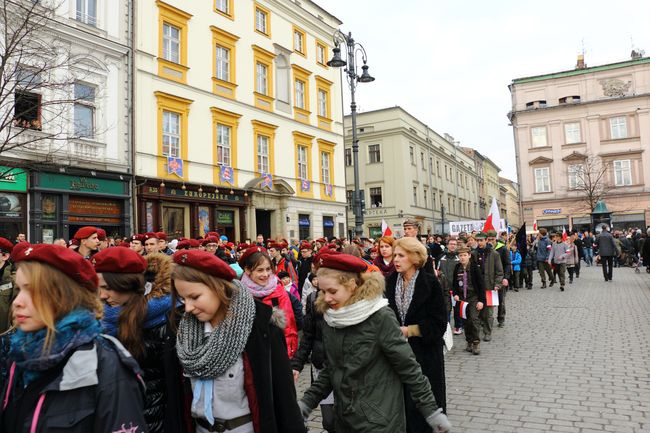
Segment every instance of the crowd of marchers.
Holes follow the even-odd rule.
[[[405,220],[403,238],[386,236],[379,239],[320,239],[290,243],[258,236],[255,243],[232,243],[215,231],[200,239],[169,239],[164,232],[137,234],[128,239],[110,240],[102,229],[83,226],[69,243],[62,239],[55,244],[29,244],[22,235],[14,242],[0,237],[0,385],[0,430],[8,433],[65,432],[227,432],[231,433],[304,432],[311,411],[320,405],[323,427],[327,432],[438,432],[452,429],[447,417],[444,348],[454,334],[465,334],[467,351],[479,356],[482,342],[491,341],[495,314],[499,328],[506,324],[506,295],[509,290],[532,289],[534,272],[538,269],[543,289],[558,283],[561,291],[580,276],[581,261],[591,267],[594,257],[602,263],[605,280],[612,278],[610,265],[626,263],[626,255],[647,257],[645,236],[580,233],[548,233],[543,229],[531,237],[494,233],[462,233],[456,237],[420,237],[418,220]],[[308,364],[312,386],[301,396],[296,395],[295,382]]]

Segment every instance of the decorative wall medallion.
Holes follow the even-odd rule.
[[[628,91],[631,86],[631,81],[625,82],[619,79],[605,79],[603,80],[599,80],[603,90],[603,95],[611,97],[624,96]]]

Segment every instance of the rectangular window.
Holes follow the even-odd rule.
[[[180,149],[181,145],[180,140],[181,115],[180,114],[168,111],[163,111],[163,156],[179,158],[180,156]]]
[[[261,135],[258,135],[257,144],[257,154],[258,170],[262,173],[269,173],[269,137]]]
[[[581,143],[581,137],[580,122],[573,122],[571,123],[567,123],[563,126],[565,126],[565,144]]]
[[[323,44],[317,41],[316,46],[316,53],[317,63],[323,66],[326,66],[327,58],[327,47]]]
[[[622,139],[628,137],[626,117],[622,116],[610,118],[611,139]]]
[[[370,145],[368,146],[369,156],[369,162],[372,163],[377,163],[381,162],[380,148],[379,144],[373,144],[375,145]]]
[[[346,193],[346,198],[347,204],[351,209],[353,205],[352,201],[353,199],[353,191],[351,190],[347,190]]]
[[[181,30],[179,28],[167,23],[163,23],[163,57],[164,59],[174,63],[180,63]]]
[[[568,170],[568,177],[569,189],[575,189],[584,186],[584,166],[581,164],[577,164],[575,165],[569,165]]]
[[[533,127],[531,129],[532,143],[532,147],[542,147],[547,146],[547,142],[546,127]]]
[[[413,205],[416,206],[418,205],[417,194],[417,186],[413,186],[412,192],[413,196],[412,194],[413,201]]]
[[[373,187],[369,189],[371,205],[373,207],[382,207],[383,200],[382,195],[382,188],[380,187]]]
[[[436,161],[436,169],[438,177],[441,177],[440,172],[440,162],[438,161]]]
[[[269,16],[267,11],[262,9],[260,6],[256,6],[255,11],[255,29],[259,32],[265,35],[269,35],[268,15]]]
[[[295,80],[295,106],[302,109],[305,109],[305,82],[304,82],[300,80]]]
[[[218,11],[226,15],[231,16],[230,1],[231,0],[216,0],[216,4],[215,6],[217,10]]]
[[[75,100],[74,107],[74,122],[75,136],[82,138],[94,138],[94,123],[95,101],[95,88],[81,83],[74,83],[74,96]]]
[[[267,76],[268,70],[267,66],[263,64],[258,62],[256,65],[256,91],[261,94],[268,95]]]
[[[424,152],[422,152],[420,153],[421,159],[421,168],[426,171],[425,156]]]
[[[230,82],[230,49],[217,45],[216,48],[216,78],[223,81]]]
[[[615,160],[613,164],[614,168],[615,180],[615,186],[625,186],[632,185],[631,164],[631,160]]]
[[[328,108],[327,94],[324,90],[320,89],[318,91],[318,115],[324,117],[328,117],[327,106]]]
[[[428,206],[428,189],[425,188],[423,194],[424,203],[424,207],[427,208]]]
[[[326,152],[321,152],[321,175],[323,184],[328,185],[331,183],[330,174],[330,154]]]
[[[15,99],[14,108],[14,116],[13,121],[14,125],[19,127],[40,130],[42,126],[41,121],[41,95],[39,94],[25,91],[16,91],[14,95]]]
[[[97,11],[96,0],[76,0],[76,20],[89,25],[96,26],[97,24]]]
[[[409,150],[410,162],[413,166],[414,165],[416,164],[415,159],[414,152],[414,147],[410,145]]]
[[[551,192],[550,181],[550,171],[548,167],[543,168],[538,168],[534,169],[535,185],[535,192],[538,193]]]
[[[303,180],[308,179],[308,172],[307,147],[303,146],[297,146],[298,154],[298,175],[299,179]]]
[[[231,166],[231,136],[232,130],[230,126],[223,125],[221,124],[217,124],[217,161],[218,165]]]
[[[305,33],[302,31],[298,29],[294,29],[294,51],[295,51],[304,55],[305,53]]]
[[[345,165],[348,166],[352,166],[353,163],[352,158],[352,150],[348,148],[349,149],[345,149],[344,156],[345,154]]]

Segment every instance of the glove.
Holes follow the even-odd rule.
[[[308,420],[309,416],[312,411],[312,409],[308,407],[307,406],[303,401],[299,400],[298,403],[299,408],[304,421],[306,422]]]
[[[442,413],[442,409],[438,409],[433,413],[426,418],[426,422],[434,429],[434,432],[449,432],[451,429],[451,425],[446,415]]]

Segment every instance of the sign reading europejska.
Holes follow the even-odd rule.
[[[450,231],[451,236],[457,235],[462,232],[469,233],[473,231],[481,231],[485,222],[484,220],[477,220],[473,221],[467,221],[449,222]],[[499,228],[498,230],[499,232],[508,230],[504,219],[500,219]]]

